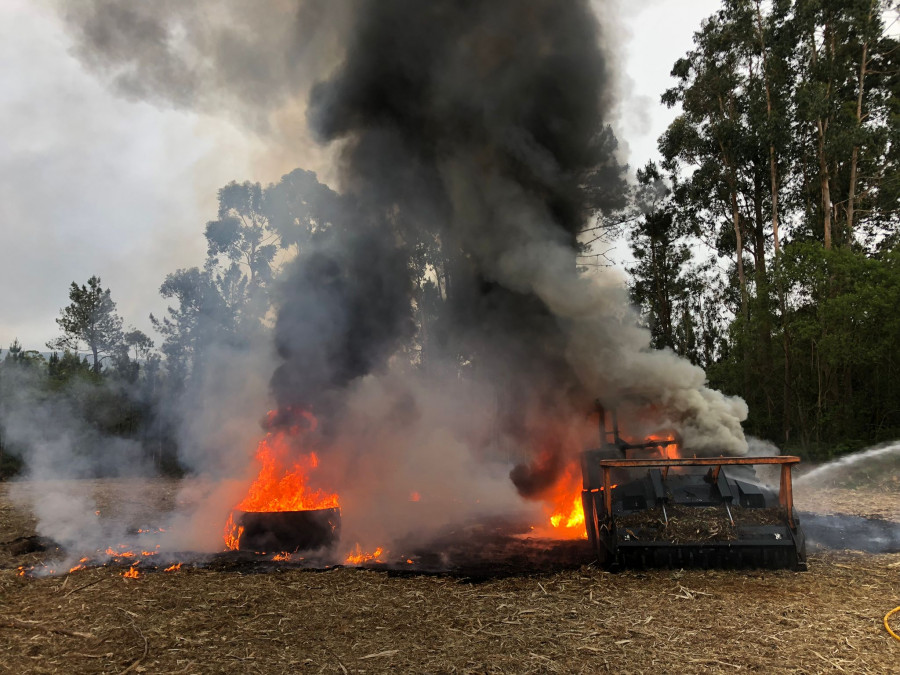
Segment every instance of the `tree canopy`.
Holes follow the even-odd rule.
[[[95,275],[90,278],[86,284],[79,286],[76,282],[72,282],[69,293],[70,304],[61,310],[61,316],[55,321],[64,334],[46,344],[52,349],[70,349],[76,351],[81,350],[83,345],[92,355],[92,366],[95,372],[100,372],[103,360],[120,350],[123,344],[122,320],[116,312],[116,305],[111,296],[110,289],[102,289],[100,277]]]

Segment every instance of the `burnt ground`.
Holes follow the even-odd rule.
[[[809,572],[661,570],[612,574],[594,568],[578,544],[529,543],[512,550],[482,551],[482,558],[501,557],[494,575],[485,573],[425,574],[356,568],[302,569],[290,563],[259,562],[233,555],[211,557],[169,573],[145,568],[138,579],[123,578],[124,566],[91,567],[66,575],[34,579],[18,576],[15,567],[53,556],[52,543],[35,540],[33,516],[10,504],[7,486],[0,486],[0,673],[173,672],[198,673],[365,672],[526,672],[701,673],[715,672],[896,673],[900,647],[883,629],[882,616],[900,603],[900,553],[872,554],[849,550],[811,549]],[[874,490],[834,488],[835,500],[797,494],[798,507],[808,511],[896,519],[900,492],[889,485]],[[96,481],[86,484],[110,511],[122,497],[148,499],[147,508],[169,508],[177,484],[161,481],[142,497],[119,481]]]

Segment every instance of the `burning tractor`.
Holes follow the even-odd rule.
[[[582,453],[582,499],[587,535],[601,563],[610,569],[656,567],[747,568],[773,568],[806,569],[805,539],[792,506],[791,468],[800,461],[794,456],[678,458],[678,441],[674,437],[631,444],[620,437],[616,412],[608,416],[599,404],[601,447]],[[780,465],[780,488],[777,493],[757,480],[753,465]]]

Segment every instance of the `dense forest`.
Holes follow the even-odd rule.
[[[897,436],[900,429],[900,388],[897,375],[900,293],[897,212],[900,189],[898,127],[900,80],[898,44],[885,24],[886,4],[869,0],[776,0],[770,3],[730,0],[695,33],[693,49],[673,65],[674,86],[663,94],[661,101],[682,111],[658,141],[663,163],[638,172],[637,206],[643,210],[628,233],[636,262],[631,269],[632,297],[642,308],[657,347],[668,346],[706,369],[712,386],[744,398],[750,407],[747,431],[805,455],[826,456]]]
[[[673,87],[662,94],[661,103],[679,112],[658,142],[662,161],[638,168],[623,207],[592,216],[581,237],[583,272],[609,264],[608,249],[617,243],[630,249],[627,277],[632,299],[650,331],[654,348],[672,350],[704,368],[713,387],[745,399],[751,409],[745,430],[802,456],[820,459],[900,436],[900,317],[900,252],[898,248],[900,52],[886,19],[888,7],[878,0],[729,0],[695,32],[693,49],[672,66]],[[298,168],[273,185],[233,182],[219,189],[217,218],[204,226],[208,253],[201,265],[168,273],[159,290],[170,306],[164,316],[150,316],[156,337],[126,327],[109,290],[98,276],[70,286],[69,301],[57,320],[60,337],[48,343],[49,355],[12,343],[0,362],[0,477],[18,470],[24,441],[10,421],[27,411],[50,410],[43,421],[49,434],[77,429],[87,455],[97,437],[124,439],[158,470],[178,473],[177,427],[182,421],[181,397],[204,372],[209,356],[230,349],[262,349],[269,341],[281,270],[311,239],[330,229],[353,227],[344,220],[355,208],[309,172]],[[409,265],[418,281],[415,296],[417,332],[404,354],[415,367],[429,368],[429,346],[442,339],[437,303],[449,302],[453,295],[452,255],[437,239],[411,242]],[[459,353],[460,367],[477,367],[477,355]],[[86,464],[86,472],[103,473],[102,461]]]

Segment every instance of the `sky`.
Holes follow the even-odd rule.
[[[205,255],[204,224],[216,215],[216,190],[232,180],[277,181],[281,174],[299,166],[325,172],[320,157],[273,156],[253,132],[212,116],[120,98],[110,91],[72,55],[72,43],[54,10],[43,0],[4,0],[0,5],[0,126],[0,350],[17,338],[25,349],[46,350],[45,343],[59,334],[54,320],[68,301],[69,284],[97,275],[110,290],[127,327],[135,326],[157,340],[147,315],[164,313],[167,302],[157,292],[167,273],[202,264]],[[669,74],[674,61],[690,49],[692,36],[702,19],[718,9],[719,0],[617,0],[619,20],[612,31],[619,42],[621,105],[615,128],[632,169],[657,156],[656,141],[676,113],[659,104],[660,94],[672,84]]]

